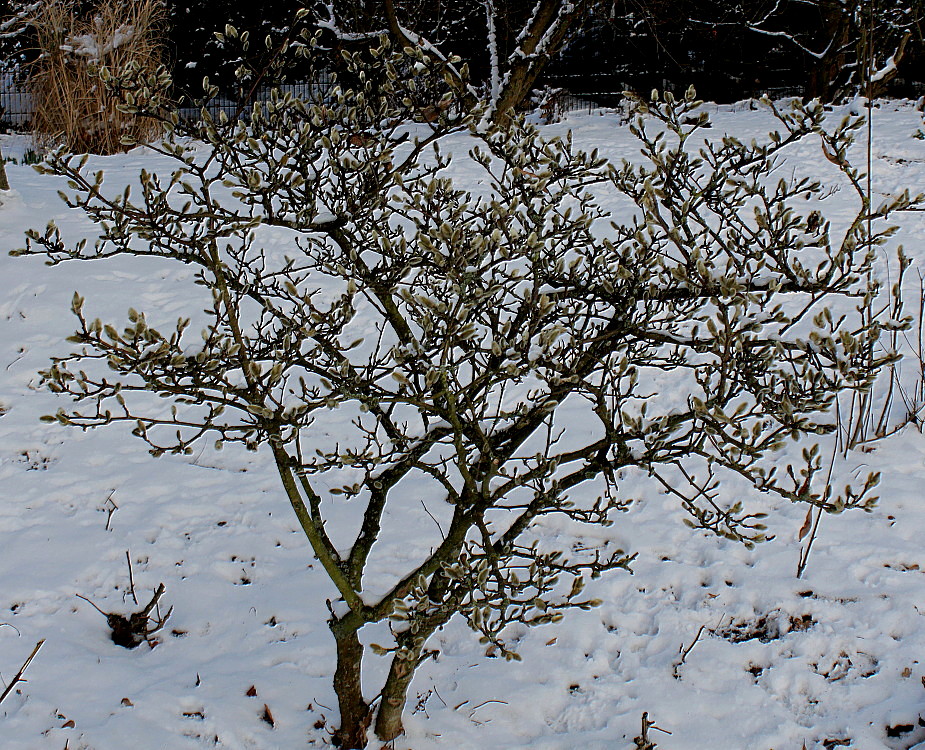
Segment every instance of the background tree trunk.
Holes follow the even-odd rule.
[[[508,69],[504,85],[494,105],[493,118],[496,122],[503,120],[509,112],[514,111],[528,99],[535,83],[549,61],[559,52],[569,35],[574,30],[585,11],[586,2],[564,3],[560,0],[542,0],[537,5],[534,14],[520,36],[518,48],[508,59]]]
[[[830,102],[835,98],[838,92],[845,84],[845,68],[848,61],[848,48],[852,45],[850,20],[838,3],[821,3],[820,10],[824,19],[825,38],[830,41],[827,51],[814,67],[810,75],[807,88],[807,97],[818,98],[824,102]]]
[[[0,190],[6,191],[10,189],[10,187],[6,171],[5,165],[5,161],[1,150],[0,152]]]

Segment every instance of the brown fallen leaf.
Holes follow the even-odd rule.
[[[828,149],[824,143],[821,144],[823,153],[826,159],[835,165],[844,166],[844,159],[841,155],[832,152]]]
[[[809,507],[805,520],[798,533],[798,541],[802,541],[802,540],[809,532],[811,528],[812,524],[812,519],[813,507]]]
[[[132,706],[134,705],[132,701],[127,697],[125,697],[121,700],[121,704],[124,706]]]
[[[557,637],[554,637],[547,641],[545,645],[548,646],[554,645],[557,641]]]
[[[260,718],[272,727],[275,727],[275,720],[270,709],[266,703],[263,707],[263,712]]]
[[[75,724],[74,720],[67,720],[62,726],[62,728],[74,728]]]
[[[255,697],[257,696],[257,692],[256,688],[253,684],[246,692],[245,695],[249,697]]]

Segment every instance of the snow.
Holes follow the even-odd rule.
[[[6,685],[41,639],[46,639],[21,682],[1,704],[4,748],[180,750],[205,747],[270,749],[324,746],[336,721],[333,648],[324,601],[337,598],[296,523],[268,456],[229,447],[155,459],[121,427],[84,432],[38,421],[68,404],[38,386],[37,372],[69,347],[71,297],[79,289],[88,317],[120,319],[131,305],[154,327],[197,314],[203,299],[189,267],[156,260],[117,259],[47,268],[40,259],[3,257],[0,293],[0,483],[0,670]],[[589,583],[586,593],[605,602],[593,611],[571,613],[560,623],[512,633],[523,662],[492,658],[462,623],[453,621],[428,644],[441,653],[421,667],[411,688],[405,736],[395,742],[396,750],[449,748],[630,749],[645,712],[662,730],[648,733],[660,750],[718,748],[820,748],[839,740],[865,750],[912,748],[925,740],[925,553],[920,542],[925,531],[925,436],[911,425],[835,462],[832,484],[840,486],[873,469],[883,473],[876,510],[823,517],[803,578],[795,575],[806,511],[730,480],[723,492],[767,511],[771,540],[752,549],[684,527],[678,502],[642,473],[625,472],[620,492],[638,501],[609,528],[591,528],[575,543],[636,551],[633,576],[621,571]],[[925,189],[925,143],[912,137],[922,121],[909,102],[879,102],[874,121],[873,186],[882,195]],[[54,220],[68,238],[89,233],[88,222],[59,202],[57,179],[9,163],[11,191],[0,206],[0,230],[12,250],[25,229]],[[375,558],[383,581],[437,540],[446,509],[423,495],[388,512],[395,532]],[[153,647],[124,650],[110,642],[104,617],[76,595],[86,596],[106,612],[132,612],[127,550],[139,601],[145,602],[162,581],[173,614]],[[618,160],[638,151],[617,113],[597,113],[545,128],[550,136],[573,130],[576,143]],[[834,225],[848,217],[850,193],[817,148],[806,147],[785,170],[810,171],[833,188],[821,208]],[[749,106],[707,106],[714,123],[710,136],[760,137],[773,126],[767,114]],[[137,149],[126,155],[92,159],[91,167],[105,169],[111,188],[163,167],[163,159]],[[905,213],[898,237],[915,263],[907,277],[911,306],[924,261],[925,213]],[[331,449],[353,415],[334,411],[316,425],[318,443]],[[354,500],[332,507],[336,542],[353,532]],[[3,154],[18,158],[30,144],[22,137],[2,136]],[[566,520],[543,521],[549,542],[574,531]],[[388,661],[369,655],[368,685],[380,684]],[[561,408],[567,431],[590,429],[568,415],[581,413],[566,403]],[[387,625],[362,634],[366,643],[388,641]],[[854,159],[862,164],[863,144],[855,145]],[[459,178],[471,176],[459,159]],[[275,726],[261,718],[269,707]]]
[[[896,54],[890,56],[890,57],[882,67],[872,73],[870,77],[870,83],[876,83],[893,75],[897,69],[897,65]]]
[[[97,35],[93,34],[75,35],[68,38],[68,42],[60,47],[61,50],[89,60],[98,62],[106,56],[125,44],[131,41],[135,33],[134,27],[130,25],[122,25],[115,30],[111,40],[108,40],[101,48]]]
[[[482,0],[486,17],[487,41],[489,57],[490,78],[490,101],[498,102],[501,92],[501,82],[500,61],[496,28],[496,11],[493,0]]]

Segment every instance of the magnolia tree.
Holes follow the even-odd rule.
[[[334,744],[364,748],[372,721],[376,737],[387,741],[400,734],[408,687],[435,631],[457,616],[507,659],[519,659],[506,637],[512,624],[540,625],[598,603],[583,593],[586,578],[630,565],[632,554],[607,544],[587,549],[565,535],[543,536],[543,519],[558,515],[569,529],[631,523],[621,478],[635,472],[675,495],[691,526],[751,545],[764,539],[761,508],[724,498],[719,483],[724,474],[745,477],[757,490],[826,509],[867,508],[876,476],[837,495],[819,483],[820,451],[807,447],[801,463],[776,469],[773,453],[790,440],[831,430],[828,409],[841,390],[866,388],[891,355],[877,351],[878,334],[902,321],[877,319],[874,250],[890,233],[868,223],[909,202],[905,196],[872,210],[845,155],[858,121],[850,118],[828,131],[821,106],[771,107],[780,128],[763,143],[746,144],[730,137],[694,145],[707,120],[693,94],[642,101],[632,130],[643,153],[636,163],[614,164],[515,119],[494,126],[482,107],[457,112],[449,88],[435,112],[415,103],[416,83],[443,79],[445,63],[415,49],[396,51],[386,39],[366,57],[346,55],[355,88],[306,101],[278,91],[241,121],[208,118],[194,126],[160,113],[156,82],[119,80],[129,109],[164,119],[166,140],[149,148],[176,164],[163,175],[142,172],[135,190],[110,190],[83,158],[55,153],[42,168],[70,181],[66,202],[97,222],[99,241],[74,244],[53,226],[31,233],[22,254],[43,256],[52,264],[132,255],[195,266],[202,294],[175,326],[154,328],[141,310],[129,309],[127,323],[103,323],[75,293],[75,348],[42,373],[48,388],[77,402],[48,420],[85,428],[126,422],[154,455],[191,453],[202,440],[243,444],[276,466],[282,489],[332,589],[328,623],[337,649],[334,685],[341,715]],[[812,139],[857,190],[857,216],[835,232],[821,212],[825,192],[814,180],[771,177],[784,153]],[[419,500],[445,503],[439,535],[406,540],[388,520],[426,511]],[[389,660],[384,682],[369,689],[360,683],[365,648]],[[365,629],[389,621],[390,640],[370,646]],[[333,538],[331,518],[350,519],[351,539]],[[314,39],[304,38],[293,53],[311,58]],[[401,541],[402,556],[382,558]]]

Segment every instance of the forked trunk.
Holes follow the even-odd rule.
[[[368,741],[367,733],[371,718],[370,707],[362,696],[361,668],[364,649],[355,630],[344,633],[334,633],[337,647],[337,663],[334,679],[334,687],[338,700],[340,716],[340,728],[334,733],[333,744],[345,750],[353,750],[366,747]]]

